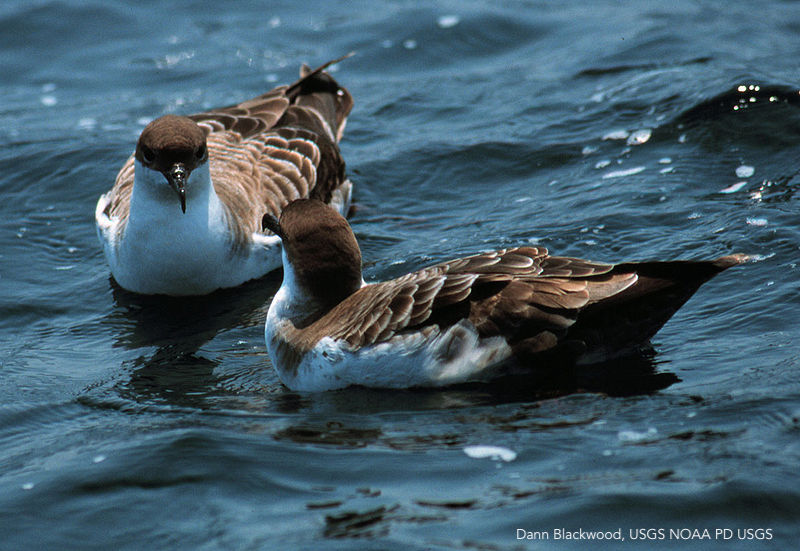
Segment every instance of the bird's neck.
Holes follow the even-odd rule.
[[[299,274],[295,266],[289,262],[285,248],[282,252],[283,260],[283,281],[270,306],[271,314],[279,318],[291,321],[295,328],[301,329],[313,323],[322,317],[361,286],[366,285],[358,271],[358,280],[351,282],[344,288],[333,278],[323,278],[328,285],[327,287],[305,284],[303,275]],[[325,289],[322,293],[321,288]]]
[[[161,232],[167,230],[177,231],[181,228],[196,232],[215,231],[226,223],[227,216],[213,185],[207,164],[196,168],[189,176],[186,186],[186,211],[182,212],[179,198],[161,173],[145,168],[137,160],[134,175],[134,183],[131,198],[127,231]]]

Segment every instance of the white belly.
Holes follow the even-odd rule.
[[[252,279],[260,277],[280,266],[280,243],[277,237],[265,238],[252,242],[242,250],[234,250],[226,234],[204,233],[186,229],[177,233],[159,231],[149,232],[127,232],[118,245],[116,256],[108,259],[114,279],[124,288],[141,294],[192,295],[207,294],[217,289],[237,286]]]
[[[316,392],[342,388],[353,385],[384,388],[436,387],[490,378],[490,368],[501,364],[511,357],[511,349],[502,337],[480,339],[471,323],[463,321],[442,332],[438,330],[426,333],[410,333],[373,346],[352,350],[345,342],[324,338],[304,356],[294,370],[283,369],[271,343],[273,336],[268,322],[266,333],[268,351],[282,382],[292,390]]]
[[[275,236],[253,235],[244,243],[234,248],[231,234],[221,208],[211,208],[207,205],[190,204],[185,214],[171,204],[167,209],[151,203],[148,207],[133,213],[122,233],[117,230],[118,221],[104,218],[102,212],[105,196],[99,200],[97,211],[98,235],[114,278],[126,290],[144,294],[161,294],[178,296],[207,294],[217,289],[236,286],[276,269],[281,265],[280,240]]]

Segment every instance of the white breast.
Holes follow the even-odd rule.
[[[302,358],[296,370],[283,369],[279,364],[274,366],[283,383],[292,390],[316,392],[342,388],[353,385],[384,388],[434,387],[485,379],[488,375],[487,370],[507,360],[511,355],[511,349],[502,337],[480,338],[470,322],[464,320],[442,332],[437,329],[400,335],[377,345],[354,349],[344,341],[336,341],[328,337],[324,338]],[[270,350],[270,359],[278,360]]]
[[[227,212],[213,189],[207,165],[193,171],[187,184],[187,208],[185,213],[181,212],[178,200],[161,175],[140,165],[137,161],[129,218],[122,231],[118,231],[113,221],[103,220],[100,211],[100,202],[108,200],[103,196],[98,204],[98,233],[114,277],[121,286],[132,291],[145,294],[189,295],[206,294],[220,288],[237,286],[251,279],[259,277],[280,266],[280,241],[276,236],[253,235],[244,247],[234,247]]]

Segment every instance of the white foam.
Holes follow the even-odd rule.
[[[446,15],[440,16],[437,20],[437,25],[441,28],[451,28],[455,26],[460,22],[460,18],[456,15]]]
[[[642,166],[621,170],[608,172],[601,177],[604,179],[609,179],[628,176],[634,175],[642,172],[647,168],[643,166]]]
[[[641,129],[634,132],[627,138],[627,145],[640,145],[646,143],[650,138],[652,134],[652,130],[647,128]]]
[[[658,432],[656,428],[650,427],[645,431],[623,430],[618,432],[618,440],[622,442],[640,442],[654,437]]]
[[[719,193],[723,193],[727,194],[734,193],[740,190],[747,185],[747,181],[741,181],[727,187],[723,189],[719,190]]]
[[[484,459],[488,458],[495,461],[499,461],[510,462],[516,459],[517,453],[507,448],[498,446],[486,445],[475,445],[471,446],[466,446],[463,450],[465,454],[471,458],[478,459]]]
[[[627,130],[617,130],[609,132],[602,137],[603,140],[624,140],[628,138],[630,134]]]
[[[97,125],[97,119],[89,117],[85,117],[78,120],[78,128],[82,130],[90,130],[94,129]]]

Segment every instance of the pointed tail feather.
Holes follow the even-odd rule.
[[[328,62],[313,70],[304,63],[300,71],[301,78],[287,88],[286,94],[295,105],[313,108],[328,127],[328,135],[336,142],[340,141],[343,134],[347,118],[353,106],[353,100],[346,88],[340,86],[330,74],[324,71],[328,67],[352,56],[353,52]]]
[[[723,270],[747,261],[749,257],[742,254],[735,254],[712,261],[685,261],[630,263],[615,266],[613,273],[635,273],[638,279],[635,284],[616,295],[591,305],[581,312],[576,323],[569,329],[567,338],[583,341],[586,345],[588,359],[606,359],[631,348],[647,342],[703,284]]]

